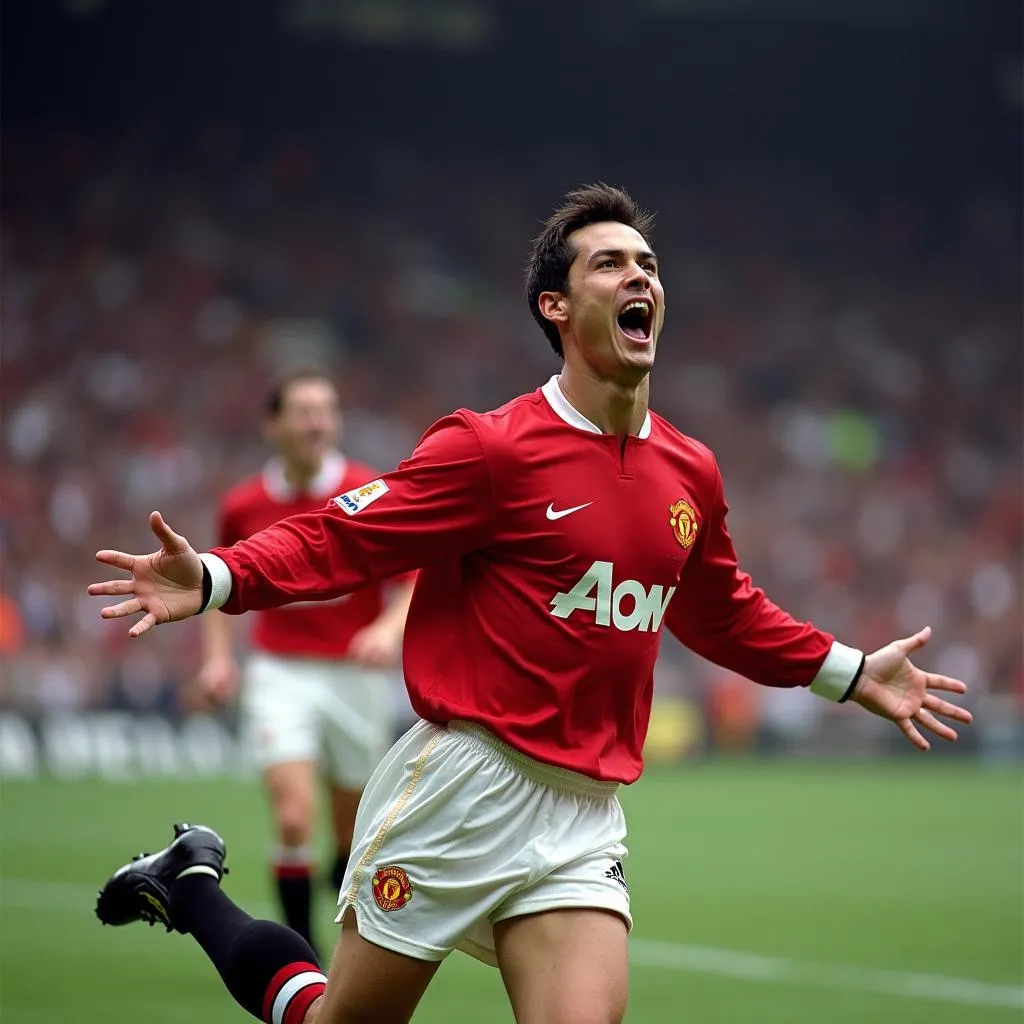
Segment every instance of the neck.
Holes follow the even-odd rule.
[[[626,384],[599,377],[588,367],[571,366],[567,361],[559,377],[559,385],[565,397],[573,407],[602,431],[622,438],[639,433],[647,417],[649,398],[649,377],[645,373],[637,384]]]
[[[306,491],[322,469],[322,464],[312,466],[305,464],[285,461],[283,465],[283,471],[285,479],[291,486],[301,491]]]

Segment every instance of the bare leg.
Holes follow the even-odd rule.
[[[332,823],[335,841],[336,857],[331,873],[331,881],[336,891],[340,889],[346,865],[350,854],[356,814],[362,791],[346,788],[333,784],[330,787],[330,796]]]
[[[616,913],[596,909],[563,909],[514,918],[498,923],[494,929],[496,949],[503,980],[511,1001],[517,1024],[620,1024],[625,1013],[628,991],[628,953],[626,924]]]
[[[316,765],[310,761],[295,761],[269,766],[264,773],[264,781],[272,813],[277,847],[272,858],[276,886],[285,922],[313,945],[311,922],[313,859],[310,844],[312,838],[315,809]]]
[[[315,808],[316,765],[310,761],[295,761],[269,766],[264,772],[264,783],[272,811],[277,841],[285,848],[300,848],[308,845],[312,836]]]
[[[358,934],[354,911],[350,907],[345,914],[342,930],[331,963],[326,990],[321,1000],[314,1004],[306,1014],[304,1024],[408,1024],[427,987],[440,965],[440,961],[423,961],[390,951],[367,941]]]

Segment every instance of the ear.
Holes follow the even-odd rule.
[[[538,297],[538,306],[542,315],[547,319],[557,324],[567,324],[569,319],[568,298],[563,292],[547,291],[541,293]]]

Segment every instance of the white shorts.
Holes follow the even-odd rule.
[[[346,661],[284,657],[257,651],[246,662],[241,698],[242,732],[247,751],[260,769],[287,762],[314,761],[332,783],[351,789],[362,788],[393,741],[394,706],[389,675],[384,671],[363,668]]]
[[[617,797],[617,786],[535,761],[505,745],[479,726],[457,721],[443,727],[419,721],[387,754],[363,792],[355,827],[355,840],[339,899],[339,922],[350,905],[355,908],[359,933],[373,943],[420,960],[440,960],[458,948],[489,964],[496,964],[492,926],[505,919],[558,908],[596,908],[614,912],[632,926],[622,860],[626,857],[624,816]]]

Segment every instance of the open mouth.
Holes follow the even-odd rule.
[[[653,322],[654,306],[648,299],[637,299],[629,302],[621,309],[617,318],[617,322],[620,329],[627,337],[637,341],[642,341],[650,339]]]

